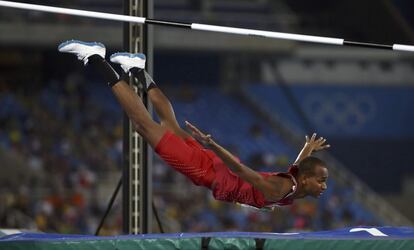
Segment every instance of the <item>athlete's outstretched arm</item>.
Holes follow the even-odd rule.
[[[327,140],[322,137],[316,139],[316,133],[313,133],[312,137],[310,139],[306,134],[305,138],[306,140],[304,146],[297,157],[294,163],[294,165],[298,165],[301,161],[312,154],[312,152],[322,150],[330,147],[330,145],[329,144],[325,144]]]
[[[193,136],[198,139],[202,142],[210,147],[223,161],[226,165],[232,169],[232,171],[245,181],[249,183],[262,192],[267,199],[272,200],[277,200],[283,198],[284,193],[280,186],[283,184],[278,185],[265,179],[262,175],[243,164],[234,156],[227,150],[215,142],[209,134],[206,135],[193,125],[186,121],[186,125],[191,131]]]

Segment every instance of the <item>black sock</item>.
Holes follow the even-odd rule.
[[[129,73],[125,73],[122,69],[121,77],[120,75],[120,80],[122,80],[128,83],[130,79]]]
[[[102,75],[106,82],[107,82],[108,86],[112,87],[114,85],[119,81],[119,75],[105,59],[98,55],[93,55],[88,58],[88,64],[89,64]]]
[[[138,68],[134,67],[135,68],[131,68],[130,71],[134,77],[136,77],[140,83],[144,85],[144,89],[145,89],[147,93],[151,88],[156,88],[157,86],[156,84],[149,74],[143,69]]]

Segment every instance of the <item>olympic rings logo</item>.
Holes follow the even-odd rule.
[[[316,126],[317,128],[326,132],[346,132],[351,133],[360,132],[368,122],[373,119],[377,109],[376,103],[373,97],[368,95],[356,95],[339,92],[340,93],[335,93],[328,96],[317,93],[311,93],[304,98],[305,109],[310,116],[310,118]]]

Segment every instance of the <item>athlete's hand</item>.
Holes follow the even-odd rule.
[[[209,134],[205,134],[202,132],[196,127],[187,121],[185,121],[186,126],[191,132],[192,136],[199,140],[203,143],[209,145],[211,145],[213,142],[212,136]]]
[[[308,135],[305,136],[306,141],[304,146],[309,148],[313,151],[317,151],[325,149],[330,147],[330,145],[328,144],[324,144],[326,143],[326,139],[322,137],[316,139],[316,133],[313,133],[312,137],[310,139]]]

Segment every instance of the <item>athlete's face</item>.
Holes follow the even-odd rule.
[[[307,195],[317,198],[327,189],[327,183],[326,183],[328,176],[328,171],[326,167],[322,166],[316,166],[314,171],[314,175],[305,177],[302,182],[304,185]]]

